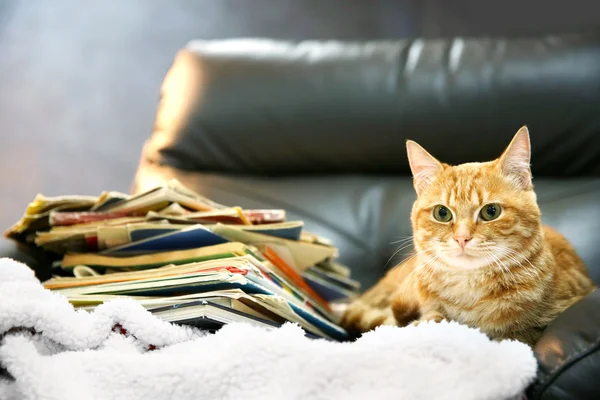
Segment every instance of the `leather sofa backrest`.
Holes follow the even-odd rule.
[[[284,42],[264,40],[193,41],[179,53],[163,84],[163,96],[157,116],[153,142],[146,155],[156,161],[188,170],[270,175],[341,173],[409,174],[404,145],[406,139],[416,140],[441,160],[450,163],[487,160],[497,157],[520,126],[528,124],[532,138],[533,177],[599,176],[600,172],[600,34],[588,34],[509,39],[472,39],[414,40],[356,43],[326,42]]]

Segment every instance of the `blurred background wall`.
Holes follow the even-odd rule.
[[[521,35],[591,29],[600,23],[600,2],[592,0],[479,1],[475,0],[275,0],[107,0],[92,2],[77,0],[0,0],[0,228],[4,229],[18,218],[29,201],[39,192],[49,195],[69,193],[96,194],[105,189],[128,191],[143,142],[151,133],[161,82],[177,50],[191,39],[209,39],[253,36],[286,39],[330,39],[353,40],[460,35]]]

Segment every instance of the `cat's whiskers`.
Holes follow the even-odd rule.
[[[414,236],[412,235],[410,236],[401,238],[395,241],[389,243],[392,244],[390,245],[402,243],[403,244],[414,239]]]
[[[523,254],[518,252],[513,249],[508,247],[502,246],[499,250],[503,250],[509,254],[506,255],[514,255],[517,260],[519,256],[522,257],[522,261],[520,263],[524,261],[528,263],[532,268],[536,267],[529,261],[528,257],[524,256]]]
[[[401,251],[412,246],[412,242],[408,242],[401,245],[399,247],[390,257],[384,266],[384,268],[387,268],[389,264],[396,255]]]
[[[488,262],[489,262],[488,266],[491,267],[493,267],[494,265],[498,266],[497,265],[496,261],[492,258],[491,253],[491,251],[485,251],[485,254],[483,255],[487,263]]]
[[[490,252],[494,253],[497,249],[502,248],[495,243],[497,242],[491,241],[484,241],[479,243],[475,249],[473,249],[473,251],[478,253],[487,254]]]
[[[529,261],[527,257],[511,248],[506,246],[501,246],[497,245],[492,249],[499,252],[502,257],[506,257],[512,260],[517,266],[522,266],[523,262],[527,262],[532,268],[535,268],[531,262]]]
[[[491,262],[490,262],[489,266],[495,266],[502,271],[500,272],[503,273],[502,269],[498,264],[491,251],[488,250],[483,252],[486,254],[484,256],[486,259],[487,260],[489,256]]]
[[[518,283],[515,276],[514,275],[508,266],[506,266],[504,262],[492,251],[489,252],[489,253],[491,257],[495,260],[496,266],[497,264],[500,268],[501,274],[506,277],[508,275],[516,286]]]
[[[532,279],[539,277],[537,270],[533,264],[525,257],[514,250],[507,247],[500,247],[495,250],[499,252],[501,257],[506,257],[511,260],[515,264],[512,266],[519,266],[519,267],[523,266],[523,262],[527,262],[532,268],[524,268],[519,271],[519,273],[527,276]],[[522,257],[522,262],[516,257]]]
[[[405,263],[409,261],[411,259],[418,256],[428,255],[429,251],[430,250],[415,250],[412,255],[404,260],[405,262]]]
[[[412,252],[407,254],[400,254],[403,255],[407,255],[410,256],[402,260],[403,264],[406,265],[407,261],[417,256],[422,256],[427,254],[433,251],[428,249],[424,250],[417,250],[415,247]],[[408,241],[407,241],[397,249],[392,255],[383,268],[386,268],[392,259],[399,254],[400,251],[405,249],[411,247],[413,243]],[[428,243],[433,246],[434,245],[438,245],[441,243],[439,239],[433,239]],[[415,237],[410,237],[411,240]]]
[[[503,278],[507,279],[507,275],[503,267],[499,264],[497,259],[491,251],[490,250],[489,254],[492,259],[493,263],[498,269],[498,270]]]

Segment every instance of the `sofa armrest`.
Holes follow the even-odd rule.
[[[546,330],[534,349],[539,366],[537,379],[528,390],[528,399],[571,399],[600,399],[600,288],[569,308],[558,317]]]

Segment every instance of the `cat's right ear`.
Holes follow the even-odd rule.
[[[442,164],[422,147],[412,140],[408,140],[406,144],[409,163],[414,179],[414,186],[418,196],[430,185],[434,178],[443,168]]]

